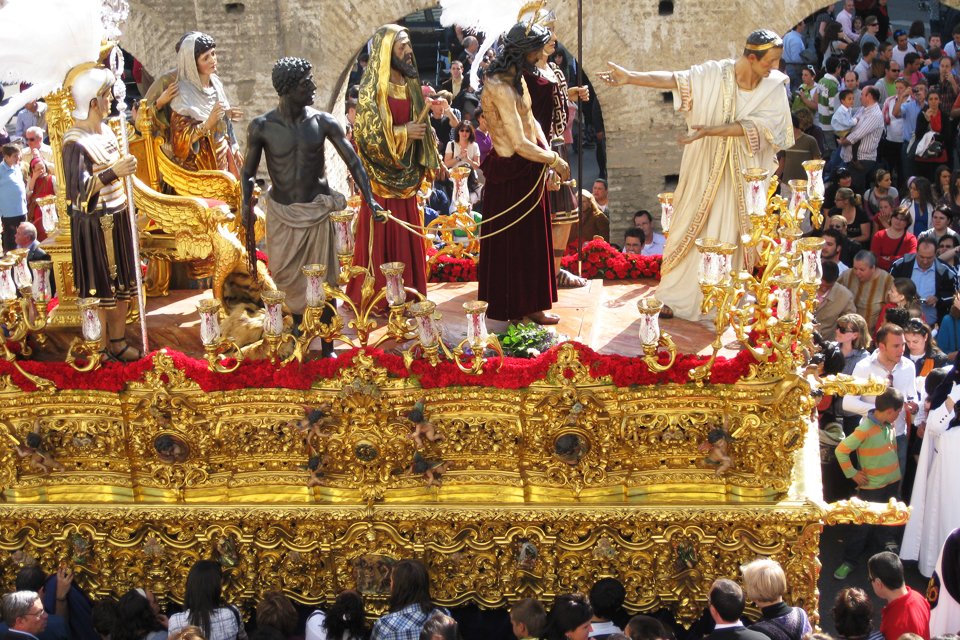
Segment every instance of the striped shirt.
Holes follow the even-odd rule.
[[[826,132],[833,131],[831,124],[832,115],[839,104],[838,95],[840,88],[840,82],[832,75],[827,72],[821,79],[817,86],[818,104],[818,117],[820,129]]]
[[[842,159],[846,162],[852,161],[853,144],[860,142],[857,154],[857,160],[876,161],[877,157],[877,149],[884,130],[884,122],[882,112],[878,104],[865,106],[859,111],[857,123],[846,137],[851,144],[842,146],[841,151]]]
[[[893,277],[887,272],[877,268],[869,281],[863,282],[858,279],[852,269],[843,272],[838,281],[854,294],[854,301],[857,311],[868,322],[867,327],[875,327],[877,323],[881,309],[885,301],[886,293],[893,284]]]
[[[853,433],[842,440],[835,450],[836,457],[845,476],[852,479],[859,471],[850,462],[850,453],[857,451],[861,469],[867,475],[868,481],[863,489],[880,489],[901,479],[895,431],[891,423],[880,423],[875,420],[874,411],[870,411]]]

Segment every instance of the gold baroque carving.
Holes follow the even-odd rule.
[[[78,581],[96,597],[146,583],[167,600],[181,601],[186,572],[197,558],[214,557],[225,563],[227,598],[250,606],[263,591],[280,586],[306,605],[331,600],[341,589],[361,586],[379,613],[386,607],[382,585],[376,578],[393,559],[423,557],[432,573],[435,599],[448,607],[472,601],[484,607],[499,607],[527,596],[549,601],[555,594],[580,587],[610,573],[626,577],[631,611],[650,611],[666,605],[686,624],[700,615],[710,583],[716,578],[736,576],[739,565],[761,554],[783,562],[794,598],[813,614],[816,604],[816,546],[819,540],[819,507],[807,502],[777,507],[742,506],[529,508],[397,507],[350,508],[162,506],[145,513],[129,506],[111,508],[0,505],[0,517],[8,525],[0,533],[0,552],[32,556],[45,565],[70,557],[78,566]],[[11,560],[0,565],[1,576],[10,579],[17,566]]]

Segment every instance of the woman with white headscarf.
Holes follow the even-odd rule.
[[[187,36],[181,44],[177,59],[177,76],[178,94],[171,103],[171,142],[175,158],[180,165],[191,170],[226,170],[239,178],[239,168],[242,164],[230,122],[243,117],[240,110],[231,108],[222,83],[216,73],[217,65],[216,44],[212,37],[204,33],[196,32]]]

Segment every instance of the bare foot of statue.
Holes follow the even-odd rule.
[[[539,311],[528,315],[527,316],[528,319],[537,324],[544,325],[554,325],[559,323],[560,319],[558,315],[543,311]]]
[[[674,318],[674,312],[670,306],[664,304],[660,312],[660,318],[665,319],[670,319]]]

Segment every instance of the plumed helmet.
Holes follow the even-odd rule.
[[[85,63],[74,68],[67,74],[64,84],[71,92],[75,105],[72,115],[75,120],[83,120],[88,117],[90,101],[96,97],[102,90],[114,84],[115,76],[110,70],[93,63]]]

